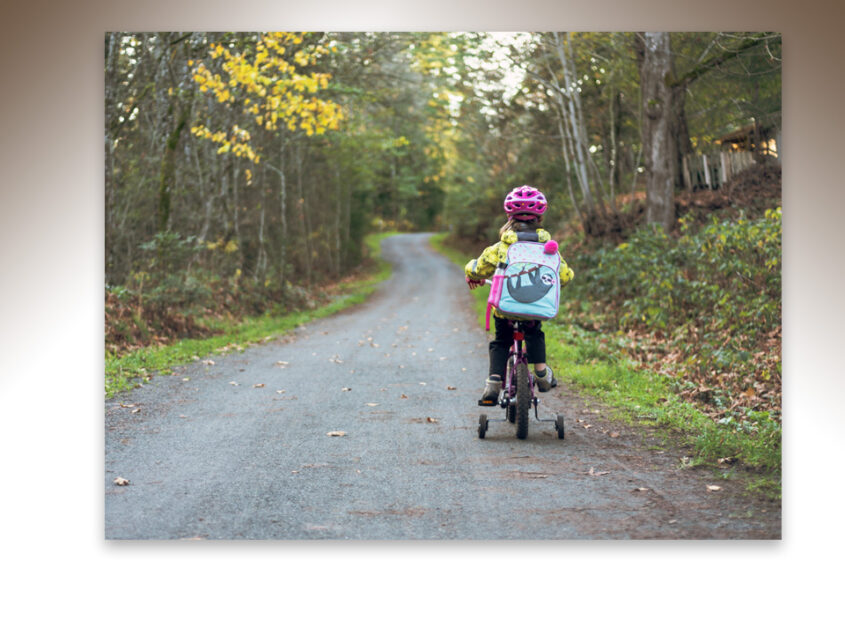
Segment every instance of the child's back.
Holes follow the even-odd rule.
[[[512,320],[525,321],[524,328],[528,361],[534,364],[536,383],[540,391],[544,392],[557,384],[552,372],[545,364],[545,340],[540,321],[552,310],[556,314],[559,288],[573,279],[574,273],[559,255],[557,247],[548,232],[540,226],[547,205],[545,197],[540,191],[528,186],[521,186],[509,193],[503,205],[508,216],[507,222],[500,230],[500,241],[486,248],[479,257],[468,262],[465,268],[466,280],[471,289],[481,285],[508,261],[508,252],[514,244],[535,242],[550,247],[552,252],[546,252],[542,265],[549,266],[557,279],[550,285],[538,268],[528,272],[529,267],[521,267],[521,275],[515,270],[511,273],[518,277],[508,285],[502,278],[500,291],[508,287],[509,294],[514,301],[507,305],[511,310],[501,310],[502,302],[497,302],[493,312],[496,336],[490,343],[490,374],[481,400],[483,404],[495,405],[500,391],[509,349],[513,341]],[[525,305],[546,297],[553,284],[555,288],[554,306],[541,313],[519,312],[517,304]],[[517,291],[515,299],[512,289]],[[522,283],[518,278],[529,281]],[[497,291],[495,280],[493,290]]]

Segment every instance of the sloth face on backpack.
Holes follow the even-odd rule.
[[[557,384],[551,369],[546,367],[544,335],[541,322],[556,317],[559,307],[560,288],[573,279],[574,274],[559,254],[558,245],[541,225],[548,203],[544,194],[535,188],[525,185],[512,189],[505,199],[503,205],[508,221],[500,228],[500,241],[486,248],[479,257],[468,262],[465,267],[466,280],[471,289],[481,285],[485,279],[492,278],[485,329],[490,330],[490,314],[494,316],[496,337],[490,342],[490,372],[482,401],[497,399],[505,369],[509,349],[513,341],[512,320],[526,321],[525,338],[528,361],[533,364],[538,388],[544,392]]]

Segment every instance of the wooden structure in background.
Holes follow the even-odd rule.
[[[705,189],[718,189],[746,169],[763,160],[781,160],[781,137],[780,130],[773,126],[762,126],[758,124],[753,124],[723,136],[715,141],[720,145],[721,151],[702,154],[688,154],[683,157],[683,177],[685,187],[690,191]]]

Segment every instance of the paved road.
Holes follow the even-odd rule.
[[[596,406],[561,387],[542,397],[541,416],[565,413],[568,437],[558,441],[552,424],[532,421],[527,440],[518,440],[508,422],[492,423],[484,441],[476,436],[478,413],[494,411],[475,406],[487,371],[486,337],[470,310],[469,295],[460,270],[428,247],[426,234],[389,237],[383,244],[384,255],[394,263],[394,273],[366,304],[308,325],[283,339],[197,362],[105,403],[105,537],[111,539],[497,539],[780,538],[780,507],[741,497],[733,485],[704,472],[677,469],[679,455],[654,450],[646,434],[614,423]],[[129,479],[128,486],[115,486],[116,477]]]

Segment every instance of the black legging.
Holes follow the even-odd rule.
[[[504,379],[509,352],[513,342],[513,329],[508,320],[494,316],[495,328],[495,337],[489,344],[490,374],[496,374]],[[521,330],[525,335],[525,346],[528,362],[533,364],[546,362],[545,337],[542,327],[542,321],[523,321]]]

